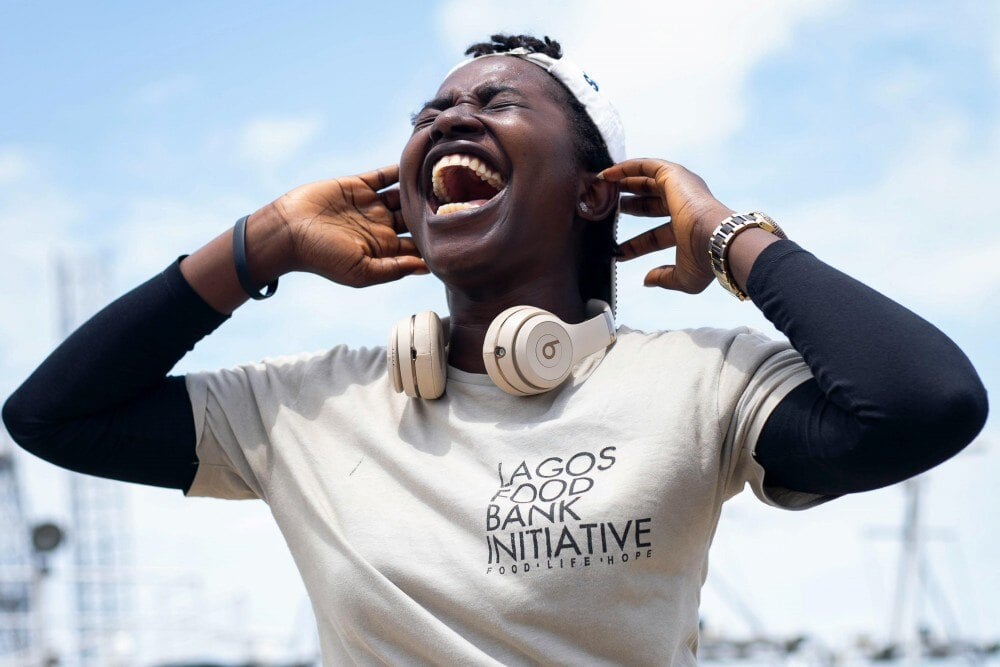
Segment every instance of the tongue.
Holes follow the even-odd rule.
[[[446,167],[442,174],[444,189],[452,203],[460,202],[481,205],[497,194],[497,189],[482,180],[474,171],[461,166]]]

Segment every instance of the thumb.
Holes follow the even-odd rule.
[[[399,255],[391,257],[373,258],[369,263],[369,274],[372,280],[372,284],[395,281],[412,274],[419,275],[425,275],[430,272],[422,258],[408,255]]]
[[[678,279],[675,265],[663,265],[650,270],[646,275],[644,279],[644,285],[648,287],[659,287],[679,291],[688,292]]]

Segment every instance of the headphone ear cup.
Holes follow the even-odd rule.
[[[541,310],[537,315],[526,321],[516,333],[511,346],[514,351],[512,361],[517,377],[533,388],[532,394],[552,390],[566,380],[573,366],[575,350],[572,337],[564,322],[552,314]]]
[[[504,372],[500,367],[500,362],[513,352],[499,343],[499,334],[501,329],[511,316],[526,310],[539,310],[528,306],[514,306],[503,311],[492,321],[484,339],[483,350],[482,350],[485,367],[490,378],[497,386],[508,393],[519,396],[525,396],[531,393],[522,390],[512,384],[507,379]]]
[[[397,390],[412,398],[420,397],[417,391],[416,376],[414,365],[414,357],[412,344],[414,316],[410,316],[399,321],[394,328],[388,345],[393,348],[396,367],[395,375],[393,379],[394,387],[401,387]],[[399,384],[395,385],[398,378]]]
[[[571,338],[560,320],[549,312],[534,307],[522,306],[509,309],[496,318],[488,331],[484,347],[484,358],[488,374],[500,388],[515,395],[532,395],[542,393],[556,387],[566,379],[572,366],[573,348]]]
[[[425,311],[414,316],[413,325],[414,373],[419,397],[427,399],[437,399],[444,393],[446,380],[445,356],[445,336],[443,326],[437,314],[431,311]]]
[[[518,356],[517,340],[523,327],[534,318],[547,315],[547,311],[532,307],[527,307],[512,314],[502,323],[498,330],[496,340],[496,347],[505,350],[506,354],[496,360],[503,379],[522,395],[532,395],[546,390],[535,386],[522,376],[521,369],[523,362]]]

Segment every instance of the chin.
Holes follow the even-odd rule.
[[[487,239],[480,237],[474,241],[460,238],[450,238],[440,239],[434,242],[433,250],[425,253],[424,258],[431,272],[449,287],[463,291],[477,291],[492,285],[496,286],[508,284],[516,269],[511,260],[514,256],[509,248],[490,247]]]

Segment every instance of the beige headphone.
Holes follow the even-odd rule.
[[[483,357],[488,375],[498,387],[513,395],[524,396],[542,393],[555,388],[567,378],[573,366],[586,357],[607,348],[615,342],[615,328],[611,305],[593,298],[587,304],[588,320],[578,324],[565,323],[550,312],[530,306],[515,306],[500,313],[490,325],[483,343]],[[425,311],[401,320],[394,326],[387,347],[387,359],[389,376],[395,390],[415,398],[437,399],[445,390],[447,354],[446,326],[433,311]]]

